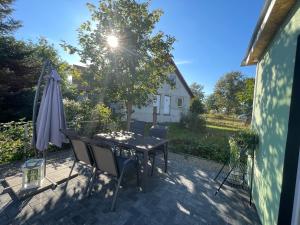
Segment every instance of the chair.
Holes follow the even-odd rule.
[[[146,123],[142,121],[133,120],[130,124],[130,129],[129,131],[134,133],[135,134],[141,135],[144,136],[145,132],[145,127]],[[119,148],[119,151],[120,155],[131,155],[135,154],[135,150],[134,152],[131,148],[121,147],[123,148]]]
[[[129,158],[127,158],[116,156],[111,148],[111,146],[106,143],[97,141],[90,141],[88,144],[90,148],[93,159],[95,163],[95,170],[92,179],[91,188],[90,186],[89,195],[90,195],[95,182],[95,178],[98,172],[104,172],[113,177],[116,182],[116,188],[114,193],[111,207],[111,211],[115,211],[115,207],[119,189],[124,176],[124,172],[128,172],[132,169],[136,170],[137,181],[137,185],[139,185],[139,169],[138,160],[136,156]]]
[[[73,151],[75,159],[68,177],[65,188],[66,188],[69,181],[74,168],[76,163],[89,167],[93,167],[94,166],[94,162],[91,155],[88,147],[86,144],[86,139],[79,136],[74,130],[68,130],[61,130],[62,133],[70,140],[71,148]],[[87,192],[89,185],[88,183],[85,193],[86,192]],[[90,179],[89,177],[89,183],[90,181],[91,177]]]
[[[133,120],[135,121],[131,122],[130,129],[130,131],[136,134],[142,135],[144,136],[145,131],[145,127],[146,123],[142,121]]]
[[[154,149],[149,152],[149,156],[150,160],[152,157],[152,161],[151,176],[153,176],[154,169],[155,163],[155,159],[157,154],[163,154],[164,156],[165,169],[164,167],[165,174],[167,171],[167,167],[168,155],[167,146],[160,146]],[[167,131],[166,127],[162,126],[153,126],[155,127],[151,127],[149,131],[149,136],[158,138],[165,139],[167,136]]]

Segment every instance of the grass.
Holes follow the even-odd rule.
[[[233,135],[240,130],[246,127],[244,123],[239,121],[234,118],[226,116],[218,117],[216,119],[215,115],[205,115],[206,121],[206,127],[201,130],[196,131],[192,131],[181,127],[177,123],[169,124],[169,128],[168,137],[170,140],[170,151],[181,153],[189,154],[212,160],[219,162],[225,162],[229,154],[230,147],[228,141],[229,137]]]
[[[215,128],[219,127],[220,129],[224,129],[229,128],[226,130],[230,130],[230,129],[235,131],[246,128],[247,126],[244,122],[238,119],[234,116],[230,115],[214,114],[204,114],[204,117],[206,121],[208,127],[215,127]]]

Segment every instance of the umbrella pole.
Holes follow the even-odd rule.
[[[41,73],[39,77],[36,91],[34,100],[33,111],[32,121],[33,127],[33,140],[32,144],[35,151],[36,158],[38,154],[36,147],[36,124],[37,116],[38,104],[38,100],[40,95],[40,91],[43,78],[45,74],[47,67],[51,66],[50,61],[48,60],[46,60],[43,65]],[[43,153],[44,166],[43,170],[44,178],[45,178],[49,181],[55,186],[57,186],[57,183],[53,181],[49,178],[46,175],[46,151],[48,150],[44,150]]]
[[[34,100],[33,109],[32,119],[33,129],[33,139],[32,144],[35,151],[35,155],[37,158],[38,152],[37,154],[36,143],[36,126],[37,112],[38,100],[40,93],[40,89],[42,81],[43,78],[46,70],[46,68],[49,64],[49,62],[50,61],[46,60],[43,65],[41,73],[39,77],[36,91]]]

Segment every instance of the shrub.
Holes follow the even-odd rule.
[[[33,151],[31,148],[32,129],[32,125],[31,123],[27,123],[21,120],[21,121],[17,122],[13,121],[8,123],[2,124],[1,123],[0,140],[0,163],[11,162],[9,161],[19,160],[26,156],[26,157],[31,156],[35,153]],[[27,135],[25,135],[25,125],[27,128]]]
[[[258,140],[259,142],[258,136],[256,132],[250,129],[246,129],[239,131],[233,138],[236,140],[237,144],[243,148],[244,147],[245,147],[250,150],[255,150],[258,144]]]
[[[188,129],[192,131],[205,131],[206,125],[205,119],[202,116],[195,113],[193,113],[189,112],[189,113],[182,115],[180,122],[181,123],[179,123],[182,128],[184,128]]]
[[[109,107],[102,103],[96,105],[92,105],[91,100],[73,101],[75,100],[64,99],[64,102],[66,118],[69,123],[69,127],[75,128],[81,135],[87,136],[91,136],[98,132],[103,131],[114,130],[120,127],[120,117],[112,113],[112,111]]]
[[[240,163],[244,165],[248,164],[247,163],[247,154],[247,150],[254,151],[255,150],[258,143],[258,136],[255,132],[250,129],[246,129],[240,131],[231,137],[229,139],[230,151],[230,155],[231,161],[237,160],[239,156],[240,156]],[[240,154],[243,149],[245,149],[246,150],[244,154],[240,155]]]
[[[112,111],[109,107],[102,103],[100,103],[95,106],[92,111],[91,120],[94,121],[93,126],[94,127],[89,126],[90,132],[93,132],[94,135],[97,131],[108,131],[115,130],[117,129],[119,125],[119,120],[118,122],[117,117],[114,117]]]
[[[197,114],[203,114],[205,112],[204,105],[200,99],[198,98],[193,98],[191,104],[190,108],[190,112]]]
[[[65,99],[63,100],[64,106],[64,108],[66,116],[66,120],[68,121],[72,121],[77,122],[86,121],[90,120],[92,108],[93,108],[91,102],[88,100],[77,101],[73,100]]]
[[[188,139],[184,138],[182,138],[171,140],[170,145],[170,150],[177,153],[182,153],[196,156],[207,159],[216,161],[222,163],[226,162],[226,161],[228,154],[228,148],[225,142],[225,145],[221,145],[214,143],[214,140],[204,140],[205,138],[202,140],[197,139],[193,138]]]

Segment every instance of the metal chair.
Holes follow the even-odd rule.
[[[144,137],[145,131],[145,127],[146,123],[142,121],[133,120],[135,121],[131,122],[130,129],[130,131],[136,134],[143,135]]]
[[[116,200],[118,195],[119,189],[124,176],[124,173],[129,171],[130,168],[136,170],[137,182],[137,187],[139,184],[139,168],[138,161],[137,157],[125,158],[116,156],[111,148],[111,146],[106,143],[102,143],[94,141],[90,141],[88,144],[90,148],[95,165],[95,170],[92,179],[91,188],[90,186],[89,195],[90,195],[95,182],[95,178],[98,172],[104,172],[113,177],[116,182],[116,188],[114,193],[111,207],[111,211],[115,211]]]
[[[167,172],[167,168],[168,156],[167,146],[160,146],[149,152],[149,156],[150,160],[152,157],[152,161],[151,166],[152,164],[151,172],[151,176],[153,176],[156,155],[161,154],[165,155],[164,156],[164,169],[165,173]],[[165,139],[167,136],[167,131],[166,127],[162,126],[153,126],[155,127],[151,127],[149,131],[149,136],[158,138]]]
[[[94,164],[94,162],[91,155],[88,147],[86,143],[87,139],[81,137],[73,130],[61,130],[61,131],[70,141],[72,151],[73,149],[74,157],[75,159],[68,177],[65,188],[66,188],[76,163],[78,163],[84,166],[93,168]],[[85,192],[87,192],[89,186],[88,182],[87,188]],[[89,183],[91,179],[92,178],[89,178]]]

